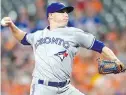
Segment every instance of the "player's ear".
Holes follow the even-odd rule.
[[[51,13],[49,13],[48,18],[51,19],[53,18],[53,14]]]

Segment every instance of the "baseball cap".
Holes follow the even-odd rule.
[[[71,12],[75,9],[71,6],[66,6],[62,3],[57,2],[55,3],[50,4],[47,8],[46,16],[48,17],[48,14],[51,13],[57,12],[61,10],[66,9],[69,14]]]

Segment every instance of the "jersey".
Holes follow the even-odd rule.
[[[26,40],[32,45],[35,58],[35,67],[33,72],[33,76],[43,80],[44,79],[52,81],[63,81],[69,79],[71,75],[72,69],[73,59],[79,48],[79,47],[83,47],[89,49],[93,46],[95,38],[92,34],[87,33],[80,29],[72,27],[59,27],[61,28],[57,28],[51,31],[47,28],[46,28],[43,30],[36,31],[35,33],[31,33],[26,35]]]

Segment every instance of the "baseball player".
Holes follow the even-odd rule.
[[[82,93],[70,84],[70,80],[74,55],[77,53],[79,47],[81,47],[96,51],[106,56],[112,60],[116,60],[116,61],[119,66],[123,66],[124,65],[120,61],[109,48],[105,46],[106,45],[102,42],[97,40],[92,34],[86,33],[82,30],[77,28],[71,27],[67,27],[68,19],[69,21],[68,13],[72,12],[75,9],[71,6],[66,6],[61,3],[58,2],[50,4],[47,8],[47,18],[49,22],[49,26],[48,26],[43,30],[39,30],[34,33],[27,33],[17,28],[9,17],[4,17],[0,23],[4,26],[8,26],[12,32],[12,33],[16,39],[24,45],[31,45],[33,48],[33,50],[35,58],[35,67],[33,73],[33,77],[31,85],[30,94],[31,95],[81,95],[85,95]],[[121,70],[121,69],[122,68],[118,69]]]

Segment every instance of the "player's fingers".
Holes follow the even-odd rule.
[[[4,21],[12,21],[10,17],[5,17],[1,20]]]
[[[121,72],[123,70],[123,66],[122,65],[118,65],[118,72]]]
[[[124,64],[121,64],[120,66],[122,71],[125,69],[126,69]]]
[[[11,20],[11,18],[9,17],[5,17],[2,19],[7,20]]]
[[[12,20],[8,18],[4,18],[6,19],[3,19],[3,21],[11,23],[9,22],[12,22]]]
[[[11,18],[9,17],[4,17],[1,21],[1,25],[4,26],[9,26],[12,22]]]
[[[9,26],[11,23],[11,21],[1,21],[1,25],[4,26]]]

